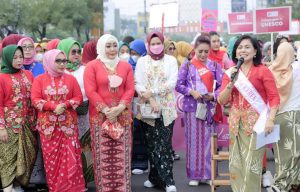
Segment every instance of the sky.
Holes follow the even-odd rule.
[[[123,15],[129,15],[136,16],[138,12],[144,12],[144,0],[108,0],[114,2],[115,6],[115,7],[120,9],[120,14]],[[146,5],[147,3],[146,10],[149,11],[150,5],[153,4],[163,3],[170,2],[179,2],[176,0],[146,0]],[[247,0],[247,5],[248,9],[252,9],[253,5],[255,7],[254,3],[255,3],[256,0]],[[218,0],[221,1],[223,0]]]
[[[144,12],[144,0],[110,0],[115,3],[116,8],[119,8],[120,10],[120,14],[123,15],[137,15],[138,12]],[[155,4],[159,3],[170,2],[170,0],[146,0],[146,4],[147,4],[146,10],[149,11],[149,8],[151,4]],[[172,2],[175,2],[177,0],[172,0]]]

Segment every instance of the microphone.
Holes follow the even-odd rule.
[[[244,62],[244,58],[242,57],[241,56],[238,60],[237,65],[236,67],[238,71],[232,74],[231,77],[231,78],[232,83],[238,73],[239,70],[241,66]]]

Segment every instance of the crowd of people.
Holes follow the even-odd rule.
[[[166,37],[159,31],[153,31],[148,34],[145,40],[128,36],[121,41],[111,34],[102,35],[98,40],[92,40],[82,45],[72,38],[35,43],[32,38],[12,33],[0,42],[1,61],[0,82],[0,183],[4,192],[21,192],[29,184],[46,186],[50,192],[59,192],[68,191],[83,192],[87,190],[87,183],[94,181],[97,192],[131,192],[131,175],[148,173],[148,179],[142,185],[147,188],[157,187],[168,192],[178,192],[173,175],[173,161],[181,158],[173,149],[172,141],[174,124],[178,116],[175,94],[183,94],[182,108],[186,146],[186,174],[189,181],[188,186],[195,187],[201,183],[210,184],[211,176],[211,135],[216,132],[221,124],[227,124],[229,128],[229,168],[231,189],[235,192],[259,192],[263,186],[274,192],[300,191],[300,185],[300,59],[300,43],[292,41],[290,37],[285,35],[278,35],[273,46],[270,41],[264,43],[251,34],[232,37],[226,47],[221,45],[220,35],[213,31],[197,35],[191,43],[183,41],[176,42]],[[266,150],[267,146],[256,149],[257,134],[254,129],[255,126],[263,127],[266,135],[272,133],[275,124],[280,125],[280,141],[271,145],[277,169],[273,180],[267,170]],[[242,62],[241,66],[237,67],[237,62]]]

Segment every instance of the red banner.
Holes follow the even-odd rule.
[[[257,9],[255,15],[255,32],[258,33],[271,33],[275,32],[288,31],[290,30],[291,18],[291,7],[275,7],[277,8]]]
[[[228,16],[228,30],[229,34],[246,33],[253,33],[253,16],[252,12],[237,12],[235,13],[229,13]]]

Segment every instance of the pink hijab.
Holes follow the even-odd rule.
[[[36,53],[35,49],[31,50],[33,51],[32,56],[31,58],[24,58],[24,60],[23,64],[26,65],[30,65],[35,61],[34,57],[35,58]],[[32,38],[28,37],[25,37],[19,40],[17,45],[20,46],[22,46],[24,42],[24,41],[28,40],[31,41],[31,42],[34,47],[34,42]],[[24,49],[23,51],[25,51]]]
[[[45,69],[50,76],[54,77],[58,77],[64,74],[63,72],[61,73],[57,72],[55,69],[55,60],[58,55],[58,54],[62,53],[66,56],[64,52],[60,50],[56,49],[51,49],[53,50],[47,51],[44,55],[43,60],[43,64]]]

